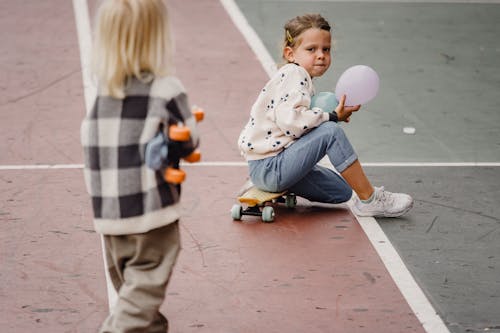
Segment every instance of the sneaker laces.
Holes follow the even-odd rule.
[[[391,205],[393,205],[392,204],[394,200],[394,196],[390,192],[386,191],[385,190],[384,186],[378,188],[378,193],[377,198],[378,196],[378,201],[384,205],[387,203]]]

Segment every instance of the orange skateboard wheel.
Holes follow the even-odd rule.
[[[192,163],[199,162],[201,159],[201,152],[198,150],[196,150],[189,155],[184,158],[187,162]]]
[[[188,141],[190,138],[190,131],[188,127],[181,126],[175,125],[171,125],[169,128],[169,134],[168,132],[169,139],[170,139],[174,141]]]
[[[196,107],[194,108],[193,108],[192,112],[197,122],[201,122],[204,118],[204,110],[200,108]]]
[[[164,178],[168,183],[177,184],[183,183],[186,177],[186,173],[183,170],[172,168],[173,167],[169,167],[165,170],[164,174]]]

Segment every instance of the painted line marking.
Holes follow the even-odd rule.
[[[89,113],[96,95],[96,87],[91,78],[90,61],[92,38],[87,0],[72,0],[78,40],[80,51],[80,56],[85,105],[87,114]],[[105,252],[104,238],[101,234],[101,243],[108,298],[108,306],[110,311],[116,302],[118,297],[110,278],[107,267],[108,267]],[[48,165],[47,169],[66,169],[83,168],[83,165],[73,165]],[[39,169],[43,166],[33,166]]]
[[[366,162],[361,164],[366,167],[496,167],[500,166],[500,162]]]
[[[6,165],[0,166],[0,170],[38,170],[43,169],[41,170],[54,169],[82,169],[84,165],[80,164],[57,164],[51,165],[45,164],[47,165]]]
[[[236,3],[232,0],[220,0],[222,5],[237,28],[241,33],[256,56],[269,77],[270,77],[276,72],[277,68],[274,60],[263,43],[255,31],[250,25],[240,10]]]
[[[499,4],[500,0],[384,0],[383,3],[425,3],[446,4]],[[351,3],[351,0],[324,0],[325,2],[342,3]],[[366,3],[380,3],[380,0],[358,0],[355,2]],[[283,0],[281,1],[294,2],[302,2],[305,0]]]
[[[368,162],[364,163],[361,163],[363,167],[500,167],[500,162],[386,162]],[[67,169],[83,169],[83,164],[41,164],[39,165],[0,165],[0,171],[27,170]],[[244,167],[248,166],[247,162],[241,161],[240,162],[234,161],[206,161],[208,162],[186,163],[181,163],[181,167]]]
[[[91,30],[87,0],[73,0],[73,6],[79,44],[81,65],[86,111],[89,112],[96,95],[96,86],[91,78],[90,58],[91,52],[91,46],[92,42],[91,37]]]
[[[406,299],[409,305],[423,326],[426,332],[439,333],[449,333],[448,329],[427,298],[405,265],[403,261],[375,219],[370,217],[358,217],[354,214],[356,218],[392,277],[402,294]]]

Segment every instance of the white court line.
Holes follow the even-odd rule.
[[[82,75],[86,112],[89,113],[96,95],[96,88],[91,79],[90,63],[90,59],[92,39],[87,0],[72,0],[76,25],[80,52],[80,58],[82,71]],[[101,243],[104,267],[108,297],[108,306],[111,311],[118,298],[117,294],[114,288],[109,275],[107,267],[108,267],[104,249],[104,238],[101,234]],[[48,168],[57,169],[61,169],[65,168],[64,165],[49,165]],[[78,165],[67,165],[66,169],[71,168],[81,168],[84,166]]]
[[[367,3],[413,3],[422,3],[451,4],[499,4],[500,0],[382,0],[384,1],[378,0],[356,0],[356,2]],[[324,2],[328,2],[345,3],[354,2],[351,0],[323,0]],[[278,2],[280,1],[287,2],[304,2],[304,0],[274,0]]]
[[[375,219],[370,217],[356,217],[363,230],[376,250],[388,271],[402,294],[427,333],[449,333],[448,329],[434,309],[429,301],[407,268],[399,255]]]
[[[84,165],[80,164],[55,164],[53,165],[45,164],[43,165],[0,165],[0,170],[6,170],[4,171],[13,170],[38,170],[43,169],[41,170],[54,169],[82,169]]]
[[[361,162],[362,167],[500,167],[500,162]],[[218,167],[243,166],[247,166],[248,162],[214,161],[212,162],[208,161],[206,162],[200,162],[192,164],[190,163],[181,163],[182,166],[194,166],[192,167],[201,166],[205,167],[209,166]]]
[[[96,88],[91,78],[90,63],[90,53],[92,40],[91,39],[91,31],[88,8],[87,0],[73,0],[73,6],[76,24],[78,38],[80,51],[80,59],[81,63],[84,92],[86,111],[89,112],[96,95]]]
[[[363,163],[362,161],[362,167],[500,167],[500,162],[369,162]]]
[[[365,163],[361,163],[363,167],[500,167],[500,162],[367,162]],[[26,170],[36,170],[59,169],[83,169],[83,164],[42,164],[40,165],[0,165],[0,171]],[[187,163],[181,163],[181,167],[244,167],[248,166],[247,162],[241,161],[205,161],[207,162]]]
[[[249,24],[244,16],[239,9],[236,3],[232,0],[219,0],[229,15],[235,25],[241,33],[265,70],[270,78],[276,70],[276,66],[275,62],[260,38],[254,30]]]
[[[374,218],[362,218],[358,220],[369,240],[376,250],[399,289],[427,333],[449,333],[448,329],[436,312],[433,307],[420,288],[388,239]],[[239,28],[249,43],[255,42],[258,45],[263,45],[258,36],[245,19],[241,20],[243,15],[233,0],[220,0],[226,9],[234,22]],[[255,52],[258,48],[251,47]]]

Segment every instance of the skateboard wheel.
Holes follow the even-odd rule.
[[[231,216],[233,219],[234,220],[241,220],[242,216],[242,212],[243,210],[241,205],[236,204],[232,206],[231,212]]]
[[[262,221],[267,223],[275,221],[274,220],[274,216],[275,216],[273,207],[269,206],[265,206],[262,210]]]
[[[197,122],[201,122],[204,118],[204,110],[198,107],[194,107],[192,110],[193,115]]]
[[[196,150],[189,155],[184,158],[187,162],[192,163],[199,162],[201,159],[201,152],[198,150]]]
[[[186,127],[175,125],[171,125],[169,128],[169,139],[173,140],[174,141],[188,141],[190,138],[190,131],[188,127]]]
[[[292,208],[296,207],[297,201],[296,196],[292,194],[287,194],[285,200],[285,204],[287,208]]]
[[[165,170],[164,174],[164,178],[166,182],[174,184],[178,184],[183,183],[186,177],[186,173],[182,170],[170,167]]]

